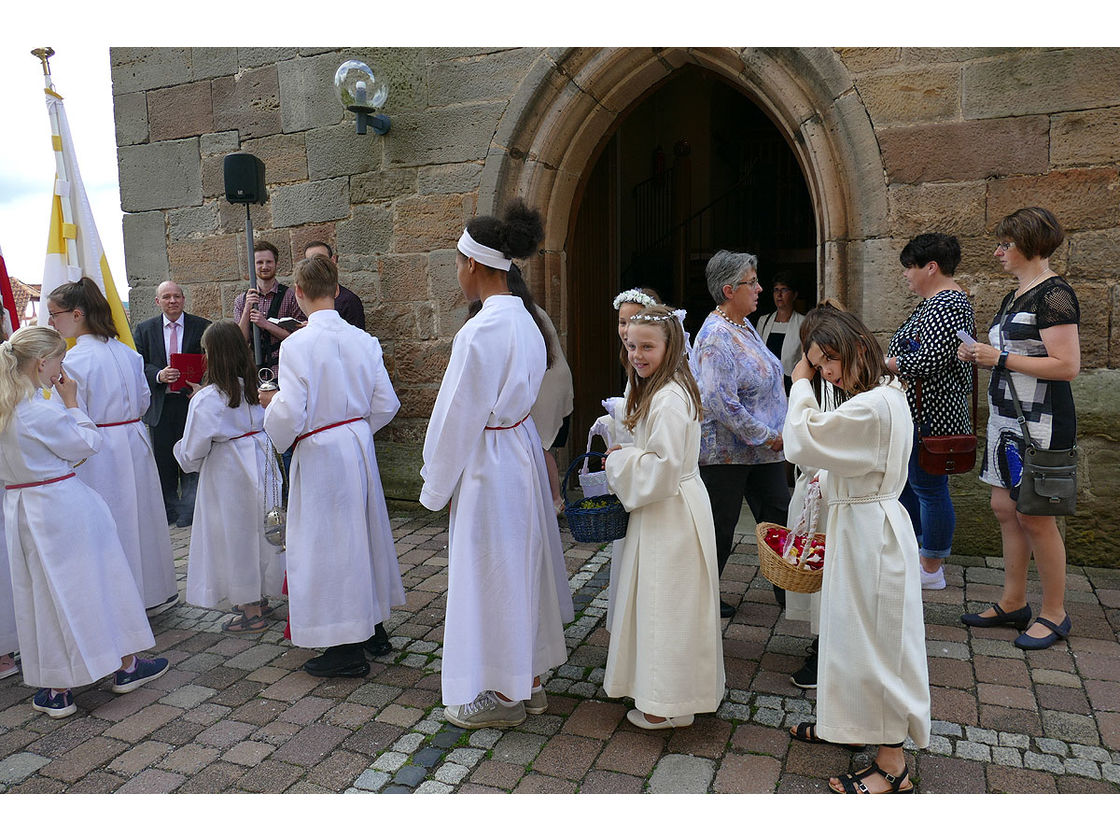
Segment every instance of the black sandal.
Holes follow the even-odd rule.
[[[276,604],[270,604],[267,597],[263,597],[259,602],[249,602],[243,605],[234,605],[234,612],[244,615],[245,611],[244,607],[259,605],[261,609],[260,617],[268,618],[276,609]]]
[[[269,625],[263,616],[249,616],[244,613],[239,612],[222,626],[223,631],[241,635],[248,635],[264,632]]]
[[[801,722],[796,727],[789,730],[789,733],[792,738],[806,743],[813,744],[840,746],[853,751],[861,751],[867,746],[863,744],[839,744],[825,740],[817,736],[815,730],[815,724],[808,722]]]
[[[870,766],[861,771],[845,774],[836,778],[842,785],[843,791],[837,790],[830,782],[828,786],[831,793],[858,794],[871,794],[862,780],[873,774],[877,774],[883,777],[889,784],[891,789],[880,793],[888,793],[911,794],[915,792],[915,788],[912,783],[906,788],[901,787],[908,779],[908,768],[906,768],[897,776],[886,772],[873,761]]]

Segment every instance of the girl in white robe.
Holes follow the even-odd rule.
[[[0,481],[0,680],[19,673],[13,655],[18,649],[18,640],[15,620],[14,605],[9,568],[3,514],[4,484]]]
[[[64,284],[50,294],[51,324],[66,338],[77,339],[66,358],[67,375],[77,381],[79,406],[101,431],[103,441],[99,452],[77,467],[78,477],[100,494],[109,506],[142,599],[153,616],[173,606],[178,598],[173,557],[160,485],[148,431],[142,420],[151,399],[140,355],[119,341],[108,304],[95,282],[85,277],[80,282]]]
[[[0,480],[6,484],[4,495],[5,531],[24,682],[43,688],[34,696],[33,707],[53,717],[64,717],[78,711],[69,688],[92,683],[116,671],[112,691],[124,694],[166,672],[167,659],[142,660],[130,654],[155,642],[105,500],[75,476],[73,464],[96,453],[102,437],[94,423],[77,407],[77,386],[62,371],[65,343],[55,330],[39,327],[28,327],[16,332],[11,341],[0,345]],[[47,401],[34,393],[35,387],[57,387],[57,397]]]
[[[634,434],[633,444],[612,447],[605,462],[609,485],[630,514],[626,537],[612,561],[619,565],[604,685],[608,697],[633,696],[636,708],[626,714],[632,724],[648,730],[691,726],[697,713],[716,712],[725,690],[719,605],[718,568],[714,527],[708,495],[698,471],[700,440],[700,394],[688,366],[683,329],[672,309],[655,305],[631,317],[626,340],[631,366],[626,424]]]
[[[381,346],[376,338],[344,321],[333,308],[337,287],[337,267],[322,255],[298,263],[295,273],[296,300],[308,316],[307,325],[291,334],[280,347],[279,387],[266,405],[264,428],[280,452],[295,445],[290,472],[286,548],[291,640],[299,647],[327,647],[325,653],[306,662],[303,668],[316,676],[363,676],[370,671],[363,652],[389,641],[381,624],[389,617],[391,607],[405,604],[405,595],[375,453],[374,434],[392,420],[400,406],[384,364]]]
[[[262,597],[281,595],[285,566],[283,549],[268,543],[264,533],[265,512],[280,503],[279,467],[263,429],[264,411],[257,395],[255,371],[247,345],[236,322],[224,320],[209,325],[200,340],[207,360],[206,385],[193,387],[182,439],[174,445],[173,453],[185,473],[200,473],[189,553],[186,598],[189,603],[211,609],[227,602],[238,612],[222,629],[237,633],[260,633],[268,626],[262,614]]]
[[[908,516],[898,499],[906,480],[913,427],[904,391],[885,368],[881,348],[866,327],[851,313],[820,309],[813,312],[804,332],[807,352],[795,368],[783,436],[789,461],[816,470],[828,505],[827,540],[821,599],[816,724],[803,724],[790,733],[802,741],[881,745],[875,761],[866,769],[829,780],[830,790],[839,793],[913,792],[901,746],[908,736],[921,749],[929,744],[930,704],[922,601],[917,560],[917,542]],[[817,374],[835,387],[841,403],[832,411],[821,411],[811,381]]]
[[[502,221],[490,216],[473,219],[458,242],[457,277],[468,300],[482,300],[482,308],[456,333],[447,367],[424,440],[421,503],[432,511],[450,504],[448,586],[441,682],[445,719],[465,728],[515,726],[548,707],[540,676],[568,660],[562,624],[573,619],[573,608],[541,441],[530,414],[546,368],[546,347],[541,331],[521,298],[510,294],[506,281],[511,256],[526,256],[536,250],[540,216],[517,202]]]

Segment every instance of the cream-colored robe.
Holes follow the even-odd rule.
[[[610,697],[632,696],[639,710],[657,716],[675,716],[716,711],[726,691],[719,611],[718,571],[714,529],[709,498],[698,472],[700,429],[686,391],[672,382],[654,395],[648,416],[634,428],[634,443],[610,454],[606,463],[609,485],[630,513],[626,539],[612,561],[618,568],[604,689]]]
[[[544,325],[548,341],[554,356],[553,365],[544,372],[537,398],[532,407],[531,414],[542,442],[543,449],[551,449],[565,418],[572,412],[574,404],[574,389],[571,371],[562,350],[556,330],[546,311],[537,305],[536,310]]]
[[[910,736],[920,749],[928,745],[930,729],[930,702],[917,543],[908,514],[897,499],[906,481],[912,437],[912,422],[904,391],[893,381],[851,398],[832,411],[820,411],[808,380],[794,381],[783,435],[787,459],[807,469],[818,468],[823,494],[828,503],[827,541],[821,598],[816,731],[820,738],[839,743],[895,744]]]

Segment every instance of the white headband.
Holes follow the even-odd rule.
[[[465,228],[457,244],[458,250],[468,257],[472,258],[486,266],[503,271],[508,271],[512,263],[501,251],[481,244],[474,240]]]
[[[638,304],[644,307],[648,307],[657,305],[653,298],[639,289],[635,288],[620,293],[613,301],[613,308],[618,311],[623,303],[633,303]]]

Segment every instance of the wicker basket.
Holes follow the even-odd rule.
[[[561,486],[561,492],[564,503],[564,513],[573,536],[578,542],[603,543],[623,538],[626,534],[629,515],[616,496],[610,494],[594,497],[595,503],[603,503],[601,507],[589,508],[581,508],[581,502],[568,502],[567,491],[568,479],[583,460],[595,456],[604,457],[603,453],[589,452],[573,460],[569,466]]]
[[[767,522],[756,524],[756,537],[762,574],[773,584],[788,591],[803,593],[812,593],[820,590],[823,582],[823,569],[811,570],[792,566],[768,545],[765,540],[765,534],[771,529],[778,529],[782,531],[788,531],[786,527]],[[824,535],[819,533],[815,535],[824,539]]]

